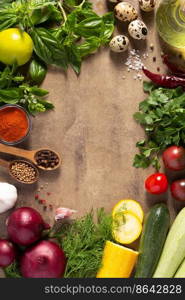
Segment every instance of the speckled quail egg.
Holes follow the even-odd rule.
[[[129,22],[136,19],[138,16],[138,14],[135,8],[130,3],[126,2],[121,2],[117,4],[114,9],[116,18],[120,20],[121,21],[129,21]]]
[[[127,50],[129,45],[129,40],[126,36],[122,35],[118,35],[112,38],[114,39],[111,40],[109,45],[111,50],[115,52],[123,52]]]
[[[142,10],[146,12],[152,12],[150,11],[154,10],[156,4],[156,0],[139,0],[139,4],[141,9]]]
[[[131,37],[135,39],[140,40],[142,39],[145,40],[147,36],[148,32],[148,31],[147,27],[143,21],[139,20],[135,20],[133,21],[129,24],[128,31]]]

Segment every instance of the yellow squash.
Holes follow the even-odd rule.
[[[135,251],[120,245],[118,245],[112,242],[108,241],[106,241],[106,242],[103,254],[102,265],[96,277],[99,278],[129,278],[135,265],[138,256],[138,252]]]
[[[112,213],[113,219],[117,214],[126,212],[130,212],[138,217],[141,223],[143,222],[144,214],[143,210],[139,202],[136,201],[131,199],[123,199],[125,200],[120,200],[114,207]]]

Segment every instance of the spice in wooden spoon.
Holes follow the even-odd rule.
[[[17,180],[23,183],[30,184],[30,183],[34,183],[38,178],[38,174],[37,170],[31,163],[24,161],[14,161],[14,162],[10,164],[9,169],[10,174]]]

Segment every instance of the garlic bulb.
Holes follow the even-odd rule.
[[[0,182],[0,213],[3,213],[12,208],[15,204],[17,200],[17,190],[15,186],[8,183],[2,182]]]

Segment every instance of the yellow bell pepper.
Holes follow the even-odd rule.
[[[99,278],[129,278],[135,265],[138,256],[138,252],[120,245],[114,243],[109,241],[106,241],[106,242],[103,254],[102,265],[96,277]]]

